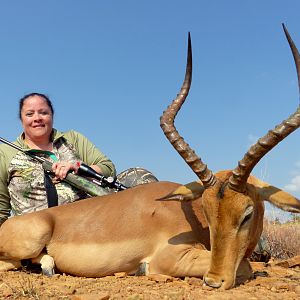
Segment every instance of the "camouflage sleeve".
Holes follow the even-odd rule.
[[[6,182],[5,183],[2,177],[0,177],[0,226],[10,215],[11,206],[10,205],[10,199]]]
[[[116,170],[114,165],[110,159],[105,155],[88,139],[83,135],[75,131],[70,131],[69,133],[71,138],[71,142],[75,147],[77,151],[79,156],[86,164],[91,165],[96,165],[100,167],[103,175],[108,176],[116,176]],[[69,138],[66,136],[67,140]]]
[[[0,226],[10,215],[11,208],[10,199],[7,183],[8,171],[8,165],[11,159],[11,157],[13,157],[15,153],[14,149],[12,150],[9,146],[2,144],[0,146],[0,162],[1,160],[0,169]]]

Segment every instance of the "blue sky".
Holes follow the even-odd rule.
[[[22,132],[18,116],[18,99],[27,93],[35,91],[45,93],[51,98],[55,108],[55,127],[60,130],[74,129],[84,134],[114,161],[118,171],[134,166],[143,166],[152,171],[159,179],[186,183],[197,178],[164,137],[159,125],[159,116],[179,91],[184,75],[186,58],[187,34],[191,32],[193,48],[193,80],[190,94],[176,120],[177,129],[212,171],[234,168],[252,143],[296,110],[299,103],[299,96],[294,62],[280,23],[285,23],[300,50],[299,0],[243,0],[211,1],[194,0],[150,1],[138,0],[100,1],[67,0],[21,1],[0,1],[0,31],[1,47],[0,66],[1,136],[12,141]],[[254,170],[253,174],[281,188],[285,188],[300,197],[300,164],[299,141],[300,129],[287,138],[261,160]]]

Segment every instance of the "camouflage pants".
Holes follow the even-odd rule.
[[[133,187],[137,185],[144,184],[152,182],[157,182],[158,180],[151,172],[143,168],[139,167],[134,167],[136,168],[130,168],[118,174],[116,178],[118,182],[125,186],[129,188]],[[103,187],[102,189],[103,195],[109,194],[117,191],[118,190],[108,187]]]
[[[265,236],[262,235],[251,256],[250,255],[250,260],[253,261],[259,262],[263,262],[267,263],[271,257],[271,253],[269,244]]]
[[[157,182],[158,180],[151,172],[145,169],[140,167],[135,167],[137,168],[131,168],[124,171],[117,175],[117,180],[124,185],[128,187],[132,187],[138,185],[153,182]]]

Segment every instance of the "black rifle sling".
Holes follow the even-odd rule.
[[[45,171],[44,174],[44,178],[46,193],[47,194],[48,208],[53,207],[58,205],[58,196],[57,191],[54,184],[53,183],[51,177]]]

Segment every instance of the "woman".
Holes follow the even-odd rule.
[[[105,176],[110,176],[115,177],[116,171],[113,163],[84,136],[77,132],[72,130],[62,133],[53,128],[53,118],[54,110],[51,102],[46,95],[38,93],[32,93],[24,96],[20,101],[19,106],[19,115],[24,131],[15,142],[19,146],[25,150],[29,150],[35,154],[44,158],[52,162],[53,176],[50,181],[48,176],[44,171],[41,164],[31,157],[23,152],[14,149],[4,144],[0,145],[0,225],[11,215],[17,215],[38,210],[47,208],[49,205],[49,198],[57,198],[57,205],[68,203],[87,197],[85,193],[76,189],[67,183],[63,181],[69,171],[77,172],[78,168],[78,162],[84,162],[97,172]],[[153,175],[153,181],[157,180]],[[53,183],[55,187],[53,190]]]

